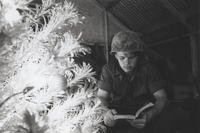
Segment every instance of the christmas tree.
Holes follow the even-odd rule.
[[[70,28],[75,26],[81,22],[83,18],[71,2],[67,1],[57,2],[53,0],[43,0],[37,4],[31,0],[0,0],[0,66],[0,98],[0,132],[3,133],[71,133],[88,133],[105,132],[105,127],[101,125],[106,108],[102,106],[100,101],[95,94],[97,89],[96,84],[95,73],[90,65],[86,63],[75,63],[74,58],[90,53],[90,49],[80,44],[81,40],[81,35],[75,36],[70,30]]]

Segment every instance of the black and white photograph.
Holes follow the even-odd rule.
[[[200,0],[0,0],[0,133],[200,133],[200,12]]]

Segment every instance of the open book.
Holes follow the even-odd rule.
[[[140,114],[153,107],[155,105],[151,102],[147,103],[149,104],[146,104],[139,109],[135,114],[136,115],[115,115],[114,118],[115,120],[120,119],[134,119],[134,120],[138,118],[140,115]]]

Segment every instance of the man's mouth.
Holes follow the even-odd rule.
[[[128,69],[132,69],[132,67],[130,66],[125,66],[122,68]]]

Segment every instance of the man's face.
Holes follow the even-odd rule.
[[[138,53],[130,52],[116,52],[115,57],[117,59],[120,66],[125,73],[128,73],[132,71],[136,66],[138,59]]]

